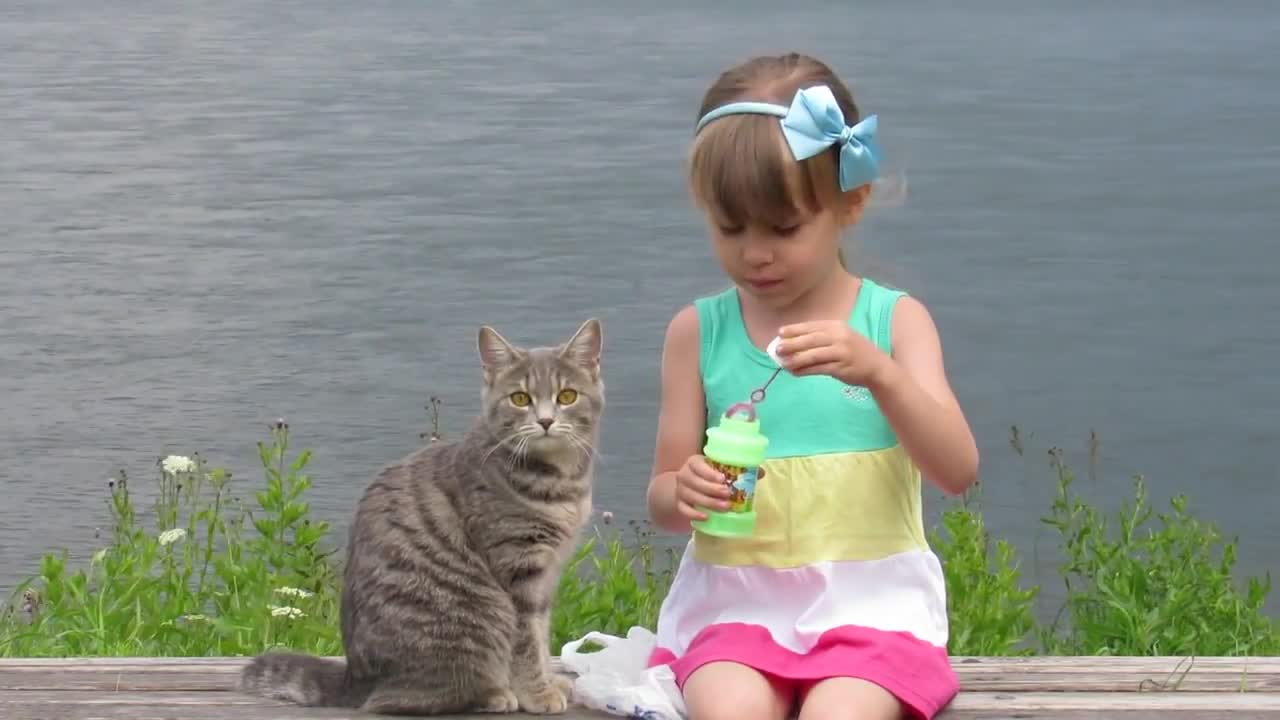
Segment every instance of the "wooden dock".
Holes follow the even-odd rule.
[[[1117,718],[1129,720],[1280,718],[1280,657],[1251,658],[1099,657],[976,658],[956,657],[952,662],[961,680],[962,692],[942,716],[943,720],[990,718]],[[353,710],[305,708],[246,696],[232,690],[244,658],[96,658],[92,659],[0,659],[0,718],[11,720],[339,720],[372,717]],[[615,717],[575,709],[563,717],[569,720]]]

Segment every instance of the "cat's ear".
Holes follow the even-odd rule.
[[[588,370],[594,374],[598,373],[602,349],[602,330],[600,321],[594,317],[584,322],[571,338],[563,346],[559,356]]]
[[[488,326],[483,326],[479,329],[477,343],[478,351],[485,378],[491,378],[497,372],[513,363],[520,356],[520,351],[499,334],[496,330]]]

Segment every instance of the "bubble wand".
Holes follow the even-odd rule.
[[[778,353],[778,348],[781,342],[781,337],[775,337],[769,344],[766,349],[767,354],[773,359],[778,366],[776,370],[772,373],[767,381],[760,387],[752,391],[749,397],[752,404],[758,404],[763,402],[766,396],[766,391],[768,387],[773,381],[783,370],[783,362]]]

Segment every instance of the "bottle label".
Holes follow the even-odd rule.
[[[763,469],[758,467],[745,468],[709,460],[709,464],[724,475],[731,492],[729,512],[741,513],[752,510],[757,481],[763,477],[764,473]]]

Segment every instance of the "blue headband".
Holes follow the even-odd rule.
[[[839,180],[842,191],[849,191],[878,178],[881,153],[875,138],[878,123],[875,115],[870,116],[851,127],[846,126],[842,111],[828,86],[816,86],[798,90],[790,107],[761,102],[735,102],[713,109],[699,120],[695,134],[711,121],[731,114],[761,114],[779,117],[783,134],[797,162],[817,155],[836,144],[840,143]]]

